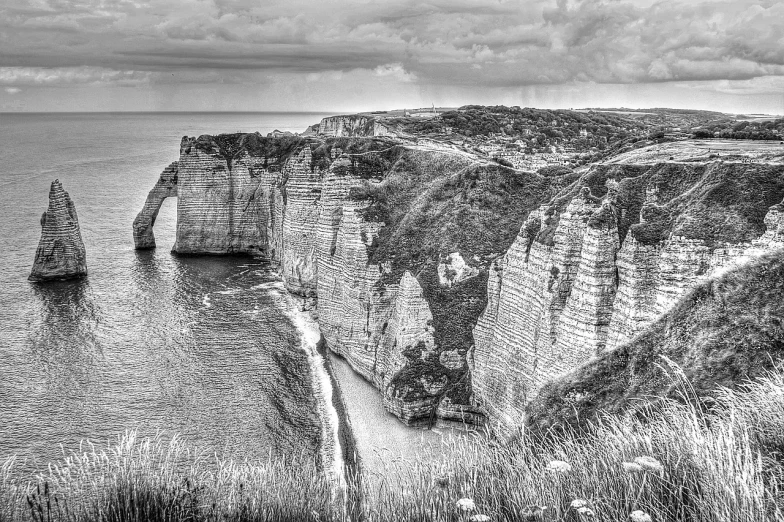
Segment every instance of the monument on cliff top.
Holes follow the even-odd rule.
[[[35,260],[29,280],[37,282],[55,280],[62,280],[81,277],[87,275],[86,254],[81,235],[75,207],[67,192],[63,188],[58,179],[52,182],[49,194],[49,202],[48,209],[41,216],[42,235],[36,253]]]

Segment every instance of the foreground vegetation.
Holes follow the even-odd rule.
[[[670,400],[647,407],[647,416],[605,416],[584,432],[568,432],[535,440],[523,437],[504,443],[479,436],[455,440],[438,450],[444,457],[390,464],[386,473],[363,480],[361,503],[348,506],[343,493],[305,462],[284,464],[280,461],[241,463],[215,460],[194,452],[179,440],[138,439],[131,433],[106,450],[85,447],[28,481],[16,477],[14,460],[5,461],[0,474],[0,520],[87,521],[195,521],[199,520],[266,521],[319,521],[351,519],[373,521],[628,521],[685,521],[748,522],[784,520],[784,498],[782,494],[784,437],[784,375],[779,370],[735,390],[719,389],[709,406],[704,402]]]

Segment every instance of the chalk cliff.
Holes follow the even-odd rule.
[[[50,186],[48,209],[41,216],[41,222],[42,232],[31,274],[29,280],[38,282],[52,280],[61,280],[81,277],[87,275],[86,253],[82,239],[75,207],[67,192],[63,188],[59,180],[54,180]]]
[[[713,396],[718,386],[732,388],[756,378],[764,377],[784,356],[784,250],[776,250],[727,271],[694,287],[667,312],[628,342],[598,356],[576,369],[546,384],[526,407],[526,426],[533,435],[566,426],[585,427],[602,413],[616,413],[634,411],[642,405],[663,397],[679,399],[685,388],[684,378],[688,380],[688,397]]]
[[[153,229],[159,211],[165,199],[169,197],[177,197],[177,189],[178,162],[174,162],[164,169],[155,185],[148,195],[143,208],[136,217],[133,223],[133,230],[135,246],[136,249],[151,249],[156,247]]]
[[[644,330],[696,285],[765,252],[784,248],[780,199],[784,196],[784,169],[780,166],[714,162],[710,163],[597,166],[553,200],[530,214],[507,254],[496,262],[488,283],[489,303],[475,327],[472,376],[476,402],[502,431],[510,432],[522,426],[526,406],[546,383],[568,373],[593,358],[616,349]]]
[[[361,115],[343,115],[323,118],[318,127],[317,133],[323,136],[342,137],[376,137],[380,136],[395,137],[401,133],[399,128],[386,121],[369,116]]]
[[[302,297],[304,308],[317,308],[319,326],[328,346],[381,391],[386,407],[409,424],[438,419],[480,422],[483,416],[507,432],[521,426],[526,405],[546,383],[626,343],[673,306],[688,290],[713,275],[783,245],[784,166],[703,161],[597,165],[582,175],[543,176],[515,170],[450,151],[421,150],[387,137],[361,138],[371,131],[371,119],[335,117],[322,122],[321,136],[266,138],[254,133],[182,138],[179,160],[165,170],[134,225],[139,248],[150,244],[155,213],[164,196],[178,196],[177,254],[243,253],[266,256],[278,266],[288,290]]]
[[[178,196],[176,252],[182,254],[259,254],[277,264],[288,290],[303,297],[303,307],[312,308],[317,296],[319,325],[328,345],[381,390],[386,407],[408,423],[429,422],[437,418],[478,421],[470,402],[471,386],[465,357],[473,343],[470,331],[485,303],[484,291],[490,260],[511,245],[523,214],[554,193],[548,188],[532,199],[526,179],[547,188],[550,184],[535,175],[508,171],[499,166],[480,165],[461,155],[410,149],[386,138],[262,137],[256,134],[183,137],[178,161],[163,172],[134,225],[138,248],[150,247],[155,213],[164,197]],[[498,207],[510,209],[502,224],[493,219]],[[449,272],[447,284],[439,281],[439,268]],[[467,234],[469,227],[487,233]]]

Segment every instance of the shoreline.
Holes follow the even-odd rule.
[[[336,376],[328,354],[329,348],[322,335],[317,345],[317,350],[323,359],[325,368],[333,386],[332,402],[338,418],[338,439],[341,445],[346,481],[346,493],[347,509],[350,519],[356,519],[360,513],[362,502],[362,461],[358,450],[353,428],[348,413],[342,388]]]
[[[296,295],[288,291],[282,280],[275,284],[283,295],[286,306],[286,313],[301,336],[301,347],[308,357],[311,371],[311,380],[322,428],[321,444],[319,449],[324,473],[334,482],[333,501],[342,503],[344,512],[353,519],[361,510],[361,477],[360,464],[355,440],[339,383],[335,377],[327,355],[326,341],[322,335],[317,321],[313,315],[298,304]]]

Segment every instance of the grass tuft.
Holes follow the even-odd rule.
[[[701,402],[685,387],[692,400],[669,399],[645,406],[648,415],[604,415],[581,431],[561,431],[534,440],[524,434],[509,442],[496,441],[484,433],[453,439],[431,451],[441,457],[411,455],[411,459],[389,459],[387,468],[362,479],[363,505],[345,511],[331,484],[306,463],[275,461],[240,463],[210,459],[188,448],[180,440],[139,439],[131,432],[106,450],[83,448],[28,481],[16,478],[13,458],[0,467],[0,520],[69,521],[344,521],[348,512],[367,522],[474,521],[600,521],[751,522],[784,520],[782,491],[784,434],[784,374],[778,369],[734,389],[720,388],[709,402]]]

